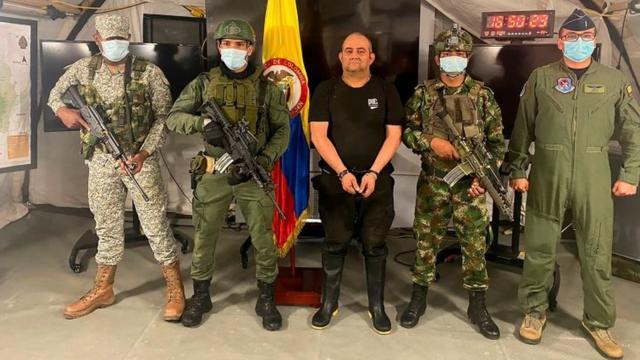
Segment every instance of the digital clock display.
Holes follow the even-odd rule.
[[[482,14],[482,25],[481,38],[512,38],[522,39],[545,38],[553,36],[555,10],[547,11],[528,11],[506,12],[488,12]]]

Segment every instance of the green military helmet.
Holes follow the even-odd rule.
[[[219,23],[214,32],[214,40],[229,39],[236,39],[248,41],[252,43],[256,43],[256,35],[254,30],[252,26],[247,22],[243,20],[237,19],[229,19],[231,20],[226,20]]]
[[[443,51],[458,51],[471,52],[472,50],[473,39],[471,35],[464,30],[460,29],[459,25],[454,23],[452,28],[439,34],[435,40],[434,45],[435,53],[438,54]]]

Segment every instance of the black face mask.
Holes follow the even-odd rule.
[[[242,79],[246,78],[250,76],[256,71],[256,67],[250,61],[248,64],[246,68],[242,72],[238,73],[235,72],[231,70],[220,60],[218,55],[219,65],[219,66],[223,74],[227,77],[233,79]]]

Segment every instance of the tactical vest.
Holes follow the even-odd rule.
[[[249,125],[249,130],[255,135],[258,140],[258,151],[266,142],[270,133],[269,122],[266,117],[265,104],[266,89],[268,80],[263,77],[258,69],[248,77],[243,79],[232,79],[224,75],[219,67],[215,67],[209,71],[209,82],[205,94],[206,100],[210,100],[214,99],[219,105],[231,122],[236,122],[245,118]]]
[[[127,104],[124,96],[109,107],[104,103],[93,85],[96,71],[102,66],[102,55],[93,55],[89,64],[89,80],[87,84],[79,86],[81,94],[89,106],[100,105],[106,114],[106,125],[116,138],[125,152],[129,154],[134,154],[138,152],[145,140],[153,121],[153,113],[151,97],[145,85],[141,81],[142,76],[149,62],[145,59],[135,58],[131,67],[131,78],[126,87],[126,92],[130,107],[130,119],[127,119]],[[100,146],[96,137],[87,132],[81,132],[82,148],[82,154],[85,159],[90,159],[93,155],[96,146]]]
[[[468,138],[480,137],[484,137],[483,127],[483,123],[478,114],[477,106],[481,90],[483,89],[483,82],[476,81],[467,94],[448,95],[445,93],[443,97],[447,112],[449,113],[459,131]],[[445,91],[445,88],[438,90],[432,85],[427,87],[428,98],[433,100],[429,112],[430,116],[429,120],[430,128],[428,129],[434,136],[451,141],[453,138],[447,126],[437,115],[441,110],[443,106],[440,101],[438,91]]]

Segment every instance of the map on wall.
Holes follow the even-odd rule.
[[[34,101],[35,85],[32,81],[36,59],[34,53],[35,22],[0,17],[0,80],[0,172],[30,168],[34,167],[33,160],[34,139],[32,135],[33,125]]]

